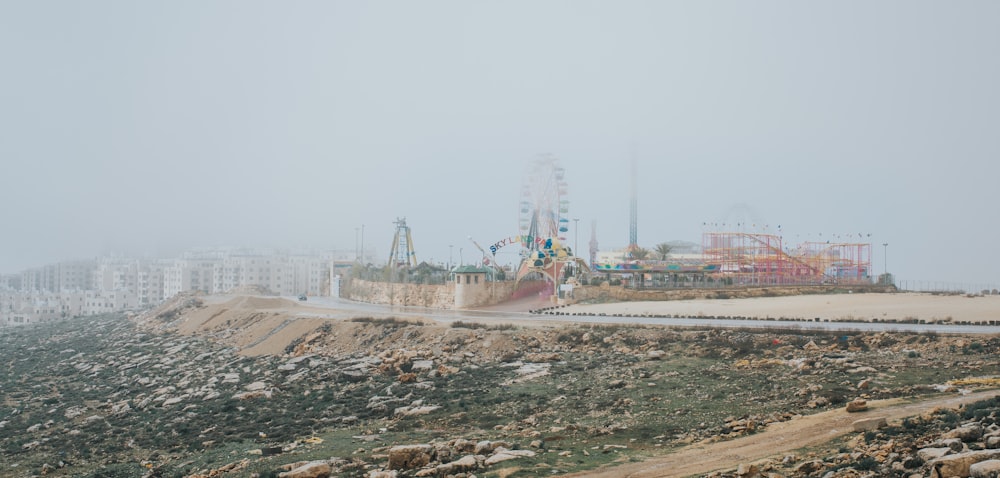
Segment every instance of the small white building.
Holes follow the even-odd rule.
[[[454,297],[454,309],[461,309],[478,306],[489,302],[492,296],[492,291],[487,280],[489,269],[482,267],[468,265],[458,267],[453,271],[455,288]]]

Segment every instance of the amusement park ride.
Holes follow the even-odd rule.
[[[397,226],[390,252],[388,264],[392,267],[413,267],[417,266],[417,260],[415,252],[413,248],[413,243],[410,228],[407,226],[405,218],[399,218],[393,223]]]
[[[784,285],[871,282],[871,244],[863,242],[865,238],[859,234],[859,242],[844,241],[826,242],[807,242],[792,248],[785,247],[781,234],[772,234],[755,226],[750,233],[739,223],[736,231],[726,230],[726,224],[719,230],[702,232],[701,255],[682,257],[662,257],[658,260],[647,260],[637,253],[641,248],[637,244],[635,174],[634,161],[630,221],[630,243],[620,256],[621,261],[599,262],[597,258],[596,222],[592,227],[590,246],[590,265],[567,245],[566,237],[570,224],[569,203],[564,169],[553,155],[542,155],[530,164],[521,189],[518,235],[505,238],[484,249],[470,236],[470,240],[482,254],[482,266],[488,269],[491,281],[501,277],[495,258],[499,248],[516,244],[520,245],[520,261],[514,275],[516,292],[523,284],[530,283],[543,294],[547,291],[553,296],[557,285],[585,283],[592,274],[628,278],[635,284],[678,282],[691,283],[721,281],[733,284],[760,285]],[[410,231],[404,218],[398,218],[389,263],[393,267],[415,267],[417,263]]]
[[[555,284],[560,283],[567,267],[573,267],[575,272],[589,271],[585,261],[578,257],[570,247],[564,245],[569,227],[569,201],[567,197],[567,185],[564,168],[559,165],[558,159],[551,155],[542,155],[529,166],[522,188],[519,224],[521,251],[521,260],[515,277],[518,282],[527,279],[543,279]]]
[[[773,234],[725,231],[703,233],[703,262],[715,268],[714,272],[739,278],[743,283],[772,284],[857,283],[870,282],[871,260],[871,243],[839,242],[834,243],[806,242],[793,249],[784,249],[781,236]]]
[[[522,250],[522,260],[517,272],[517,280],[540,276],[556,284],[560,283],[567,266],[573,266],[572,277],[582,279],[591,273],[613,274],[646,280],[669,277],[675,280],[682,278],[688,281],[725,280],[732,283],[753,285],[782,284],[864,283],[871,281],[871,244],[859,241],[807,242],[791,249],[784,247],[782,236],[764,232],[728,231],[703,232],[701,259],[640,260],[634,253],[641,248],[637,244],[637,169],[634,157],[631,166],[632,183],[631,187],[629,243],[624,252],[622,261],[617,263],[599,263],[595,262],[596,236],[592,239],[590,267],[573,251],[563,245],[569,222],[569,204],[564,170],[553,156],[544,155],[532,163],[524,183],[520,208],[520,227]]]

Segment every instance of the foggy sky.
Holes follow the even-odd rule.
[[[0,272],[113,253],[160,256],[199,246],[300,247],[354,250],[359,226],[365,225],[365,244],[387,256],[396,217],[407,217],[419,259],[443,262],[476,256],[468,235],[484,245],[518,233],[519,192],[526,167],[540,152],[556,155],[566,169],[572,218],[580,218],[579,247],[585,252],[594,220],[602,250],[628,244],[629,159],[638,158],[639,245],[650,247],[667,240],[700,241],[703,224],[741,220],[781,227],[786,245],[838,235],[872,234],[874,274],[883,272],[883,243],[888,242],[888,268],[901,279],[998,282],[1000,222],[996,219],[1000,112],[1000,3],[992,1],[770,2],[464,2],[260,2],[246,1],[132,2],[35,2],[0,2],[0,219]]]

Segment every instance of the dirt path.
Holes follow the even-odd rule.
[[[764,432],[728,441],[691,445],[665,456],[651,458],[639,463],[629,463],[566,475],[566,477],[619,478],[685,477],[704,474],[717,470],[732,469],[744,463],[751,463],[764,458],[778,456],[801,448],[820,445],[838,437],[852,432],[852,422],[863,418],[884,417],[891,421],[921,414],[938,407],[955,408],[960,405],[995,397],[1000,391],[990,390],[958,396],[939,397],[905,404],[898,399],[869,402],[869,411],[849,414],[842,409],[806,416],[801,418],[769,425]]]

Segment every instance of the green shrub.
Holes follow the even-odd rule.
[[[869,456],[865,456],[860,459],[854,466],[854,468],[859,470],[866,471],[873,471],[878,469],[879,463],[875,458]]]
[[[406,321],[408,320],[393,317],[377,318],[371,317],[359,317],[350,319],[351,322],[364,323],[387,326],[420,326],[425,325],[421,322]]]

